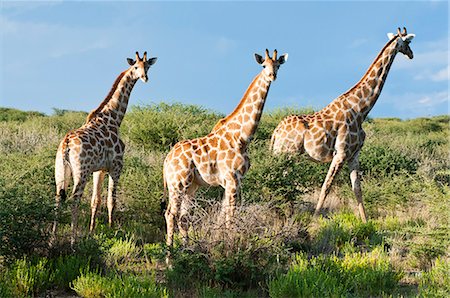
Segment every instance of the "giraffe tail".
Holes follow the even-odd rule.
[[[162,214],[164,214],[165,210],[167,206],[166,198],[167,192],[167,183],[166,178],[164,172],[164,168],[163,170],[163,196],[160,203],[160,209]]]
[[[67,196],[66,190],[68,186],[69,180],[71,174],[71,170],[69,162],[69,145],[68,147],[69,139],[69,133],[67,133],[61,144],[61,160],[56,162],[55,169],[55,177],[57,185],[57,197],[58,195],[63,203],[66,200]]]
[[[276,140],[276,132],[277,130],[275,129],[271,137],[270,143],[269,146],[269,151],[271,151],[272,153],[274,146],[274,144]]]

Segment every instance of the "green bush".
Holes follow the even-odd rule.
[[[205,210],[200,206],[196,206],[193,211],[191,217],[193,224],[190,234],[190,244],[182,248],[174,249],[172,256],[173,268],[166,273],[171,287],[182,288],[190,284],[196,284],[243,291],[253,288],[258,288],[267,282],[268,278],[283,270],[287,263],[290,251],[294,244],[299,247],[305,240],[304,223],[294,219],[295,215],[288,218],[279,215],[276,209],[269,204],[250,204],[238,207],[236,211],[235,218],[228,229],[220,216],[220,204],[216,203]]]
[[[434,265],[430,271],[424,273],[420,279],[419,286],[419,297],[450,297],[450,262],[443,258],[437,258]]]
[[[80,275],[73,283],[72,288],[79,296],[86,298],[92,298],[103,297],[107,298],[120,297],[159,297],[168,297],[167,290],[157,284],[154,275],[136,276],[138,275],[117,276],[119,275],[103,276],[94,272],[90,272]]]
[[[46,249],[49,238],[49,234],[47,228],[53,218],[53,206],[49,201],[40,196],[33,200],[28,199],[26,195],[22,193],[20,186],[15,187],[6,187],[5,182],[0,179],[0,250],[0,254],[8,261],[38,252],[42,252]]]
[[[22,111],[15,109],[8,108],[4,108],[0,107],[0,122],[2,122],[17,121],[22,122],[29,119],[30,118],[40,117],[44,117],[45,116],[43,113],[34,111]]]
[[[333,214],[330,219],[321,218],[319,221],[319,226],[312,241],[312,247],[314,251],[321,252],[338,252],[344,248],[348,248],[348,245],[371,246],[380,244],[382,241],[382,237],[378,232],[374,223],[370,220],[366,223],[362,222],[357,216],[352,213],[344,213]]]
[[[56,258],[51,261],[52,281],[52,286],[60,289],[69,290],[70,288],[70,284],[83,272],[87,272],[91,266],[91,257],[85,258],[79,255],[68,255],[64,256],[60,256]]]
[[[279,201],[280,203],[298,200],[300,196],[313,189],[321,186],[326,176],[329,165],[316,163],[309,161],[303,156],[290,156],[284,155],[278,156],[274,156],[268,153],[268,148],[266,142],[254,142],[250,149],[250,160],[251,166],[242,183],[242,199],[249,202],[268,201]]]
[[[279,276],[269,282],[269,295],[272,297],[346,297],[350,296],[363,297],[369,297],[386,295],[395,291],[402,276],[403,275],[393,269],[388,257],[381,248],[377,248],[372,251],[365,253],[352,253],[344,255],[342,259],[335,256],[321,256],[309,258],[304,254],[297,254],[294,262],[290,267],[287,273]]]
[[[34,261],[31,261],[26,258],[21,258],[23,259],[16,260],[7,274],[13,294],[17,297],[34,296],[44,291],[50,287],[52,276],[47,264],[48,262],[46,258],[41,258]]]
[[[146,149],[153,150],[168,151],[172,145],[183,139],[188,139],[203,136],[208,134],[222,115],[207,110],[198,106],[192,105],[185,105],[177,103],[173,104],[160,103],[160,104],[143,107],[132,107],[128,113],[121,129],[122,133],[133,143]]]
[[[417,171],[418,165],[417,161],[401,153],[387,147],[384,147],[372,145],[372,146],[369,145],[362,148],[360,156],[360,163],[362,172],[367,175],[371,175],[379,177],[382,176],[390,176],[394,174],[398,174],[402,172],[406,172],[410,174],[414,174]]]

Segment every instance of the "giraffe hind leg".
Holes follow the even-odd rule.
[[[318,216],[324,203],[325,199],[329,192],[332,184],[336,175],[340,170],[342,167],[344,162],[345,156],[341,154],[336,154],[333,158],[325,180],[322,186],[319,198],[319,200],[314,213],[314,216]]]
[[[96,215],[101,203],[101,195],[102,183],[104,179],[105,173],[104,171],[98,171],[93,173],[93,192],[91,202],[91,217],[90,228],[90,232],[93,232],[95,225]]]

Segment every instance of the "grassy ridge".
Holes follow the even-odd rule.
[[[175,246],[173,269],[165,269],[160,260],[165,256],[163,207],[162,162],[170,147],[178,140],[206,135],[222,115],[193,105],[161,104],[151,106],[131,108],[123,122],[121,134],[126,146],[125,164],[119,187],[116,229],[106,229],[106,207],[101,209],[97,233],[87,236],[91,183],[86,188],[80,212],[81,239],[74,255],[67,246],[70,224],[70,200],[65,206],[60,221],[60,242],[54,251],[47,247],[54,200],[54,159],[58,143],[68,130],[82,126],[87,113],[56,110],[52,116],[0,108],[0,240],[0,297],[30,296],[49,292],[74,292],[84,297],[146,297],[177,296],[181,293],[205,297],[265,296],[280,297],[303,296],[376,296],[391,295],[444,297],[450,294],[449,283],[449,181],[450,177],[449,142],[449,116],[407,120],[391,119],[371,119],[363,125],[368,135],[360,156],[363,173],[363,195],[370,220],[366,225],[359,221],[353,208],[356,204],[350,185],[348,168],[344,168],[337,178],[325,205],[327,216],[315,220],[310,216],[329,165],[315,164],[302,157],[271,156],[267,149],[270,136],[276,125],[288,114],[312,112],[308,110],[283,109],[265,113],[250,148],[251,167],[243,182],[236,224],[232,231],[224,230],[217,217],[222,190],[218,187],[199,190],[191,216],[190,245],[186,248]]]

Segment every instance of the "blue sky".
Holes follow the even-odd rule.
[[[289,2],[111,2],[107,1],[91,2],[54,1],[50,2],[21,2],[1,1],[0,30],[1,36],[0,69],[0,106],[51,113],[53,108],[89,111],[97,107],[106,95],[118,74],[127,68],[126,57],[133,57],[136,50],[158,57],[158,61],[149,71],[149,83],[138,81],[130,98],[130,105],[143,105],[164,101],[196,104],[224,113],[229,113],[236,106],[253,78],[261,69],[254,59],[253,52],[263,53],[265,48],[289,54],[289,60],[279,69],[277,81],[273,83],[267,99],[266,110],[287,106],[322,108],[358,81],[387,41],[386,34],[404,26],[417,37],[410,43],[415,56],[411,61],[401,54],[397,56],[382,93],[370,117],[399,117],[403,119],[444,114],[448,114],[449,52],[448,24],[449,10],[448,1],[415,1],[309,2],[305,1]]]

